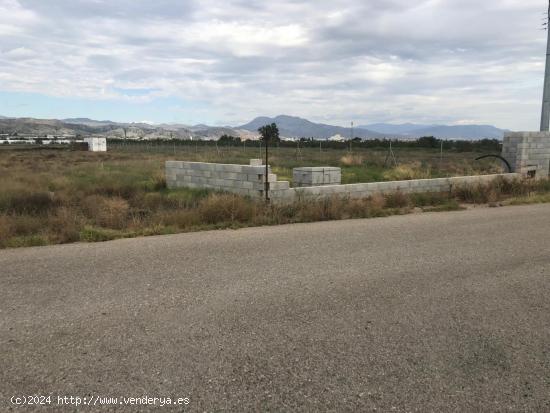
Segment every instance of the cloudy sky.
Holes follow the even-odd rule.
[[[377,122],[460,123],[485,123],[517,130],[538,129],[546,35],[541,29],[547,2],[542,0],[279,0],[275,1],[225,0],[0,0],[0,115],[56,118],[75,117],[136,121],[224,124],[237,125],[260,115],[290,114],[322,122],[343,125]]]

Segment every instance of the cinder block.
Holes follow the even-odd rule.
[[[367,184],[348,184],[350,185],[346,185],[347,189],[350,193],[359,192],[365,190],[365,185]]]
[[[320,195],[321,191],[321,187],[302,187],[304,188],[300,188],[300,193],[304,194],[305,195],[313,195],[315,196]]]
[[[293,169],[293,183],[295,187],[302,187],[322,185],[333,185],[341,183],[341,172],[340,168],[334,167],[302,167]]]
[[[200,177],[195,176],[191,177],[191,182],[195,184],[207,184],[211,182],[208,180],[210,179],[201,177]]]
[[[286,190],[290,189],[290,185],[288,181],[276,181],[278,182],[273,182],[269,184],[269,186],[270,190],[274,190],[278,191],[282,190]]]
[[[245,180],[253,182],[263,182],[263,174],[246,174],[247,178]]]
[[[277,175],[275,174],[270,173],[269,175],[268,173],[268,182],[277,182]],[[258,179],[254,180],[255,181],[259,181],[263,183],[265,183],[265,175],[251,175],[253,176],[257,176]]]
[[[239,180],[242,174],[237,173],[233,172],[225,172],[227,173],[219,174],[220,177],[223,177],[223,179],[234,180]]]
[[[243,166],[242,171],[242,173],[250,174],[263,175],[265,174],[265,166]],[[272,167],[268,166],[268,173],[271,173],[271,168]]]
[[[225,173],[242,173],[243,169],[243,165],[227,164],[215,164],[214,167],[215,171]]]

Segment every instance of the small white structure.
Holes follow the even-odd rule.
[[[342,136],[339,134],[337,134],[332,136],[327,140],[334,142],[344,142],[346,139]]]
[[[98,137],[92,137],[90,138],[85,138],[84,140],[88,145],[89,151],[98,152],[106,152],[107,150],[107,142],[106,138]]]

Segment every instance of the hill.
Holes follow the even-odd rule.
[[[246,124],[236,127],[225,126],[220,127],[201,124],[192,126],[180,124],[168,124],[154,125],[146,123],[120,123],[107,120],[99,121],[87,118],[55,119],[11,118],[0,116],[0,133],[37,136],[56,135],[101,135],[110,138],[149,139],[169,138],[182,139],[201,139],[214,140],[226,134],[244,139],[258,139],[258,128],[267,124],[277,123],[282,138],[306,138],[327,139],[335,135],[340,135],[345,138],[352,136],[351,128],[315,123],[303,118],[284,115],[273,117],[258,117]],[[409,123],[400,125],[380,123],[357,127],[353,129],[353,136],[365,139],[386,138],[408,139],[429,136],[446,139],[459,139],[476,140],[485,138],[501,140],[505,131],[489,125],[426,125]]]
[[[474,140],[487,138],[490,139],[502,139],[505,131],[490,125],[427,125],[407,123],[408,124],[393,124],[380,123],[363,126],[360,126],[380,133],[397,134],[410,137],[432,136],[443,139],[461,139]]]
[[[282,136],[290,138],[312,137],[320,139],[327,139],[338,134],[346,138],[351,136],[351,128],[347,128],[312,122],[302,118],[285,115],[281,115],[274,118],[266,117],[258,117],[246,124],[237,128],[252,131],[257,131],[259,127],[272,123],[276,123]],[[363,138],[384,138],[384,134],[361,128],[353,128],[353,136]]]
[[[61,120],[51,119],[17,118],[10,118],[0,117],[0,133],[14,134],[41,137],[49,135],[100,135],[108,138],[149,139],[189,139],[193,138],[206,139],[216,139],[225,134],[250,138],[255,137],[248,131],[241,131],[230,128],[222,128],[199,125],[195,127],[187,127],[183,125],[153,125],[142,123],[119,123],[111,121],[98,121],[86,118],[74,118]]]

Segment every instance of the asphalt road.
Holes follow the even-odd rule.
[[[189,397],[189,405],[159,408],[154,411],[446,411],[550,411],[550,204],[372,219],[200,233],[85,244],[0,251],[0,411],[11,409],[10,398],[16,395],[53,395],[51,411],[148,411],[152,406],[59,407],[56,396],[103,397]],[[33,410],[30,405],[16,411]]]

